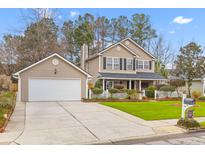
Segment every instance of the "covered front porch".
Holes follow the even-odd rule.
[[[102,79],[103,89],[103,91],[107,91],[105,90],[112,88],[116,88],[117,85],[121,85],[125,88],[123,89],[132,89],[136,90],[141,91],[149,87],[150,86],[155,85],[159,82],[155,80],[137,80],[129,79],[131,80],[127,79],[122,80],[120,79]]]
[[[136,74],[118,73],[100,73],[99,79],[102,80],[103,91],[107,91],[106,90],[111,88],[115,88],[116,85],[120,85],[124,87],[124,89],[132,89],[140,91],[144,90],[150,86],[154,85],[161,84],[165,83],[166,79],[160,75],[156,73],[148,72],[137,72]]]

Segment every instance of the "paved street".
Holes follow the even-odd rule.
[[[170,135],[159,137],[155,137],[140,139],[127,140],[114,142],[112,143],[107,143],[105,144],[122,145],[204,145],[205,143],[205,132],[197,132],[193,133],[186,133],[174,135]]]

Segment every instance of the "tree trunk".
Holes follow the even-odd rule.
[[[188,97],[191,97],[191,85],[192,85],[191,81],[188,81]]]

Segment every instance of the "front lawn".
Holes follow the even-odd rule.
[[[5,92],[1,94],[0,95],[0,127],[1,129],[4,125],[7,119],[6,119],[4,115],[7,114],[9,117],[9,114],[11,114],[13,107],[14,109],[15,103],[15,94],[10,92]]]
[[[179,101],[160,101],[158,102],[106,102],[100,103],[103,105],[118,109],[120,110],[128,113],[141,118],[145,120],[153,120],[172,119],[179,119],[181,115],[181,102]],[[195,108],[194,106],[195,111],[194,115],[197,117],[201,117],[205,116],[205,102],[197,102]]]

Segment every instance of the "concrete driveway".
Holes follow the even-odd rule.
[[[147,137],[159,135],[165,135],[175,133],[183,133],[178,127],[173,126],[176,121],[169,120],[167,121],[146,121],[118,110],[95,103],[69,102],[39,102],[22,104],[18,101],[17,106],[5,133],[0,134],[0,143],[21,144],[90,144],[114,142],[120,140],[122,140]],[[24,105],[25,112],[23,112],[23,107]]]
[[[108,110],[104,106],[97,104],[93,103],[71,102],[38,102],[34,103],[26,103],[26,114],[25,127],[23,133],[15,142],[18,144],[87,144],[103,142],[106,142],[111,140],[115,140],[142,135],[150,135],[154,133],[152,129],[149,127],[137,124],[127,119],[126,118]]]

